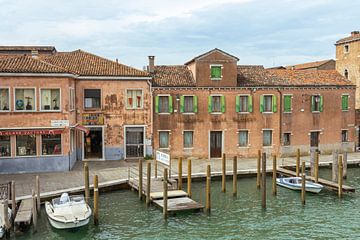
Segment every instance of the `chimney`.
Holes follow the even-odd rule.
[[[155,61],[154,63],[155,57],[156,56],[148,56],[149,63],[148,67],[148,71],[149,73],[153,73],[154,71]]]
[[[118,58],[116,58],[116,63],[118,63]]]
[[[352,31],[351,34],[351,36],[355,36],[360,35],[360,32],[358,31]]]
[[[39,55],[38,50],[31,50],[31,54],[32,58],[38,58],[38,53]]]

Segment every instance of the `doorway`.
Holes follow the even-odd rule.
[[[125,157],[127,158],[131,158],[144,157],[144,127],[125,127],[126,149]]]
[[[222,154],[222,131],[211,131],[210,134],[210,158],[221,158]]]
[[[321,132],[317,131],[313,131],[315,132],[311,132],[310,135],[310,147],[318,148],[319,144],[319,133]]]
[[[91,159],[103,159],[103,128],[101,127],[92,127],[88,128],[90,129],[89,134],[84,134],[84,159],[88,160]]]

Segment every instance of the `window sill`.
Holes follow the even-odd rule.
[[[342,112],[349,112],[349,110],[342,110]]]
[[[211,78],[212,81],[218,81],[222,80],[222,78]]]
[[[160,112],[157,114],[162,115],[170,115],[170,113],[168,112]]]
[[[214,115],[220,115],[224,113],[220,112],[212,112],[209,114]]]
[[[33,113],[38,111],[35,110],[16,110],[12,112],[19,113],[25,113],[23,112],[27,113],[25,112]]]
[[[188,147],[184,148],[186,147],[182,148],[185,150],[193,150],[195,148],[193,147]]]
[[[0,110],[0,113],[6,113],[10,112],[10,110]]]
[[[59,109],[61,110],[41,110],[38,112],[60,112],[63,110]]]
[[[139,108],[126,108],[126,110],[143,110],[145,108],[141,107]]]
[[[20,156],[16,155],[15,158],[17,157],[20,158],[28,158],[35,157],[39,157],[39,155],[28,155]]]
[[[84,111],[100,111],[103,109],[101,108],[83,108]]]
[[[159,148],[159,150],[170,150],[170,148]]]
[[[238,146],[239,149],[249,149],[250,148],[249,144],[248,146]]]
[[[0,162],[1,160],[1,159],[5,159],[14,158],[11,156],[0,156]]]
[[[184,115],[195,115],[195,112],[183,112],[185,113],[181,113]]]
[[[250,114],[252,112],[238,112],[238,114]]]
[[[273,146],[263,146],[263,148],[273,148]]]
[[[273,114],[275,112],[262,112],[262,114]]]
[[[321,113],[319,112],[321,111],[312,111],[312,113],[317,114]]]
[[[40,157],[56,157],[63,156],[63,154],[52,154],[54,155],[49,154],[47,155],[40,155]]]

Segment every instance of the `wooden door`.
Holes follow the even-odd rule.
[[[222,154],[222,132],[220,131],[214,131],[210,132],[210,157],[213,158],[220,158]]]

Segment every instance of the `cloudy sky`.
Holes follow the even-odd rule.
[[[60,51],[68,51],[80,49],[113,59],[118,58],[120,62],[139,68],[147,64],[147,55],[156,55],[156,64],[182,64],[193,57],[216,47],[239,57],[239,64],[261,64],[267,67],[292,64],[335,57],[334,42],[356,30],[360,30],[360,1],[346,0],[219,0],[200,1],[196,0],[167,1],[157,0],[134,0],[130,1],[116,0],[34,0],[30,1],[0,0],[0,45],[53,45]]]

